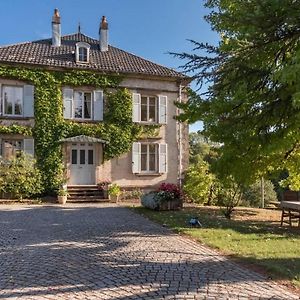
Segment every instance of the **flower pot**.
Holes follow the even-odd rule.
[[[115,203],[118,201],[119,197],[119,195],[109,195],[109,198],[110,202]]]
[[[67,196],[59,196],[57,197],[58,199],[58,203],[61,204],[66,204],[67,200]]]
[[[168,201],[162,201],[159,206],[159,210],[161,211],[166,210],[178,210],[182,208],[182,201],[179,199],[174,199],[176,200]]]

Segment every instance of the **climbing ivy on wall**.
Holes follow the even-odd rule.
[[[7,66],[3,65],[0,68],[0,76],[5,78],[21,80],[35,85],[35,123],[33,128],[14,124],[9,126],[0,125],[0,133],[31,135],[35,138],[35,150],[38,168],[41,170],[44,187],[45,192],[52,192],[58,189],[61,184],[64,180],[64,175],[61,145],[60,141],[62,138],[80,135],[85,135],[105,139],[108,143],[105,149],[105,159],[109,159],[120,155],[129,151],[134,140],[143,135],[145,131],[145,127],[132,123],[132,106],[131,95],[128,90],[118,87],[121,80],[120,76],[111,76],[98,74],[86,71],[69,71],[63,72]],[[104,122],[96,123],[77,123],[63,118],[63,110],[62,85],[75,86],[90,86],[103,89],[105,96],[105,104]],[[146,131],[148,135],[154,134],[157,126],[147,127]]]

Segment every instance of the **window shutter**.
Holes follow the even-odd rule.
[[[159,123],[162,124],[167,124],[167,96],[161,95],[159,95]]]
[[[135,175],[135,173],[140,173],[141,169],[141,143],[137,142],[134,142],[132,148],[132,171]]]
[[[140,122],[141,120],[141,95],[136,93],[133,93],[133,110],[132,121],[135,122]]]
[[[27,138],[29,139],[24,139],[23,141],[23,145],[24,153],[34,156],[34,139],[33,139]]]
[[[101,90],[98,90],[94,91],[94,120],[98,120],[102,121],[103,119],[103,91]]]
[[[168,161],[167,148],[167,144],[159,144],[159,173],[167,173],[168,167]]]
[[[72,119],[73,117],[73,89],[67,88],[63,88],[63,94],[64,112],[64,118],[67,119]]]
[[[34,117],[34,86],[32,85],[24,85],[23,92],[23,105],[24,117]]]

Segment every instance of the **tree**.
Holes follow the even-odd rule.
[[[209,84],[208,92],[200,95],[190,91],[190,99],[187,104],[180,104],[185,111],[180,118],[192,122],[201,119],[204,123],[204,134],[211,140],[222,144],[221,156],[217,163],[217,168],[219,172],[233,176],[236,181],[248,184],[263,176],[267,177],[271,173],[278,173],[284,170],[288,170],[289,176],[284,182],[293,189],[300,189],[300,65],[300,6],[298,0],[246,0],[207,0],[205,5],[212,11],[206,18],[211,25],[212,29],[221,35],[219,45],[215,46],[193,41],[195,53],[174,54],[185,60],[184,71],[193,73],[200,88],[205,83]]]
[[[261,183],[258,179],[254,184],[251,185],[243,191],[243,200],[252,207],[261,207]],[[269,204],[272,201],[277,201],[277,195],[274,189],[274,187],[273,183],[269,180],[265,180],[264,183],[264,196],[265,204]]]

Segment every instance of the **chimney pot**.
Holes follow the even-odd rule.
[[[59,11],[57,8],[54,10],[54,14],[52,18],[52,45],[55,46],[61,46],[61,23],[60,18]]]
[[[99,32],[99,42],[100,50],[101,52],[105,52],[108,51],[108,24],[107,20],[105,16],[103,16],[101,22]]]

